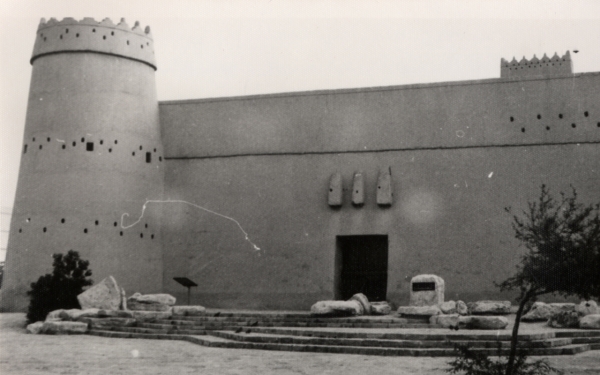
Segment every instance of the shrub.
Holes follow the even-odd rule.
[[[87,278],[92,275],[91,270],[88,270],[89,262],[85,260],[80,259],[78,252],[71,250],[66,255],[60,254],[53,254],[53,272],[39,277],[38,281],[31,284],[31,290],[27,292],[30,300],[27,316],[28,323],[44,320],[49,312],[59,309],[66,309],[81,308],[76,297],[83,292],[84,287],[92,285],[92,280]]]

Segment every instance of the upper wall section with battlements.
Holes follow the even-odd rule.
[[[510,62],[503,58],[501,60],[501,78],[539,77],[563,76],[572,74],[572,62],[569,50],[568,51],[561,57],[559,57],[556,52],[553,57],[549,58],[545,53],[541,59],[538,59],[535,55],[531,60],[527,60],[524,56],[519,62],[514,57]]]
[[[143,30],[137,21],[132,28],[122,19],[118,24],[114,24],[111,20],[107,18],[100,22],[88,17],[78,21],[73,18],[65,18],[61,21],[52,18],[48,21],[42,18],[37,31],[37,35],[31,60],[32,64],[37,59],[48,54],[82,52],[92,52],[117,56],[141,62],[150,66],[156,70],[156,64],[153,41],[149,26]]]

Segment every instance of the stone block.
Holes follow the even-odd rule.
[[[504,329],[508,324],[508,318],[501,316],[471,316],[469,320],[465,325],[467,329],[495,330]]]
[[[47,321],[43,323],[39,333],[46,334],[81,334],[86,332],[88,328],[88,324],[83,322],[63,321]]]
[[[60,321],[62,320],[61,315],[64,311],[63,309],[58,309],[60,310],[54,310],[47,314],[45,321]]]
[[[440,315],[435,315],[431,316],[429,320],[430,324],[440,325],[444,328],[451,328],[458,327],[459,325],[459,319],[460,315],[458,314],[442,314]]]
[[[358,293],[354,295],[348,300],[354,300],[359,302],[363,307],[364,311],[364,315],[370,315],[371,313],[371,305],[368,300],[368,299],[365,294],[360,293]]]
[[[580,315],[575,311],[562,311],[552,315],[548,321],[548,326],[556,328],[579,328],[579,321]]]
[[[132,311],[126,310],[128,311],[122,310],[99,310],[98,313],[98,317],[103,318],[110,317],[127,318],[131,318],[135,315]]]
[[[417,316],[429,316],[438,315],[442,314],[442,313],[439,307],[434,305],[435,306],[402,306],[398,308],[397,312],[402,315]]]
[[[457,313],[464,316],[464,315],[468,315],[468,308],[465,302],[464,302],[460,300],[456,302],[456,309]]]
[[[453,314],[457,313],[456,304],[456,302],[451,300],[452,301],[447,301],[440,304],[439,307],[443,314]]]
[[[445,284],[443,279],[439,276],[427,274],[417,275],[411,279],[410,306],[431,306],[438,305],[444,302]]]
[[[600,314],[588,314],[580,319],[579,323],[579,327],[583,329],[600,329]]]
[[[121,291],[115,279],[111,275],[77,296],[77,298],[82,309],[88,309],[93,308],[113,310],[118,310],[121,304]]]
[[[475,315],[505,315],[510,314],[511,302],[509,301],[494,301],[485,300],[481,301],[473,302],[467,304],[470,314]]]
[[[535,302],[529,312],[521,317],[521,321],[527,322],[546,321],[554,314],[563,311],[574,311],[575,307],[575,303],[553,303]]]
[[[80,318],[87,317],[97,317],[100,310],[96,308],[89,309],[81,310],[79,309],[61,310],[59,317],[64,321],[75,321]]]
[[[136,293],[127,299],[127,306],[129,310],[136,311],[167,311],[174,305],[176,301],[175,297],[168,294],[153,294],[143,295],[139,293]]]
[[[311,306],[311,315],[338,316],[356,316],[364,314],[364,309],[361,303],[355,300],[345,301],[335,301],[320,301]]]
[[[204,315],[206,310],[205,307],[201,306],[173,306],[172,311],[173,315],[176,316],[195,316]]]
[[[39,321],[28,325],[27,326],[26,328],[28,333],[35,334],[39,334],[41,330],[44,323],[43,321]]]
[[[575,307],[575,311],[580,315],[578,316],[584,316],[598,314],[600,313],[600,311],[598,307],[596,302],[592,300],[588,300],[590,301],[583,301],[578,305]]]
[[[133,311],[133,317],[137,320],[142,321],[162,319],[168,319],[172,317],[172,308],[168,308],[170,309],[167,311]]]
[[[121,327],[134,326],[136,323],[136,319],[132,318],[118,318],[115,317],[111,318],[83,318],[79,321],[89,324],[90,328],[97,328],[101,329],[113,327]]]
[[[381,302],[371,302],[371,314],[374,315],[389,315],[391,312],[391,307],[388,303],[388,302],[383,301]]]

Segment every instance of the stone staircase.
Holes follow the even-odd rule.
[[[90,323],[89,335],[107,337],[182,340],[209,347],[331,353],[400,356],[455,356],[455,345],[470,345],[473,349],[495,355],[499,350],[507,355],[510,344],[510,330],[500,333],[494,332],[461,330],[455,331],[428,324],[424,319],[400,318],[393,315],[377,317],[317,318],[305,313],[229,312],[209,312],[201,316],[184,316],[135,322],[133,326],[118,325],[118,320],[113,319],[114,324],[100,324]],[[600,330],[556,330],[547,332],[520,335],[520,345],[530,349],[530,355],[569,355],[591,350],[600,350]]]

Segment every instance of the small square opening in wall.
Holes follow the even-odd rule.
[[[150,152],[146,152],[146,163],[151,163],[152,158],[152,154]]]
[[[86,151],[93,151],[94,149],[94,143],[92,142],[87,142],[86,145]]]

